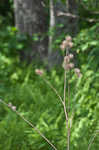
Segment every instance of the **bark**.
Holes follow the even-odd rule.
[[[50,20],[49,31],[51,32],[49,36],[49,43],[48,54],[49,56],[52,52],[52,48],[54,35],[55,21],[55,17],[54,8],[54,4],[53,0],[50,0],[49,5],[50,9],[49,7],[50,11]]]
[[[46,21],[47,16],[44,10],[44,8],[42,4],[43,0],[14,0],[15,16],[15,24],[18,29],[20,33],[25,33],[32,37],[34,34],[38,34],[39,36],[40,37],[42,37],[43,36],[46,31],[47,33],[47,19]],[[48,40],[46,39],[41,40],[41,38],[39,40],[39,41],[31,43],[30,46],[30,47],[32,50],[30,54],[28,53],[29,60],[30,60],[34,57],[32,56],[39,55],[43,60],[43,58],[47,52]]]
[[[79,30],[78,23],[78,18],[73,18],[69,17],[68,20],[68,28],[69,32],[71,32],[73,36],[75,36]],[[67,12],[75,15],[78,15],[78,6],[76,2],[76,0],[66,0],[68,1]]]
[[[77,4],[74,0],[68,0],[66,1],[66,5],[61,2],[61,0],[57,0],[56,4],[55,2],[54,5],[54,13],[56,26],[60,24],[61,24],[65,25],[61,28],[59,28],[57,27],[55,32],[54,35],[53,41],[57,39],[61,34],[68,35],[68,34],[74,36],[76,35],[79,29],[78,28],[78,18],[73,18],[69,16],[66,16],[62,15],[64,16],[58,15],[62,12],[67,13],[72,13],[76,15],[77,15],[78,11]],[[50,69],[51,67],[52,69],[53,65],[58,65],[62,63],[63,57],[61,56],[60,55],[59,51],[55,50],[57,51],[51,51],[50,56],[48,60],[50,63],[49,62]],[[51,17],[50,18],[51,20]]]
[[[56,20],[57,24],[61,24],[60,23],[64,25],[64,27],[60,29],[62,30],[59,32],[59,29],[58,32],[57,32],[59,36],[60,34],[61,33],[68,34],[73,35],[71,36],[75,36],[79,30],[78,25],[78,18],[73,18],[69,16],[59,15],[63,12],[66,13],[70,13],[76,15],[78,14],[78,6],[75,0],[66,0],[66,5],[65,5],[59,0],[58,0],[55,6],[55,8]]]
[[[49,2],[49,8],[50,16],[49,31],[50,35],[49,33],[49,38],[48,53],[48,69],[50,69],[55,65],[56,61],[55,57],[57,56],[55,52],[53,50],[53,44],[55,33],[54,34],[55,30],[55,15],[54,6],[54,2],[55,1],[51,0]]]

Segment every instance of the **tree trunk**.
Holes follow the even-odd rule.
[[[76,35],[79,29],[78,26],[78,18],[75,17],[74,19],[72,16],[64,15],[64,13],[77,15],[78,13],[78,6],[75,0],[66,0],[66,6],[64,5],[65,4],[60,1],[62,0],[57,0],[57,2],[55,6],[55,12],[56,16],[55,14],[56,18],[56,24],[62,24],[64,25],[63,28],[62,27],[60,32],[58,29],[57,34],[60,35],[61,33],[68,34],[74,36]]]
[[[75,36],[79,30],[78,22],[78,18],[74,17],[76,18],[70,17],[68,17],[67,21],[68,19],[68,31],[71,32],[72,35]],[[67,0],[67,6],[66,4],[67,12],[68,13],[75,15],[78,15],[78,5],[76,1],[77,0]]]
[[[53,50],[52,51],[53,41],[54,35],[55,23],[55,19],[54,6],[54,1],[52,0],[49,1],[49,5],[50,19],[49,30],[50,34],[49,37],[49,41],[48,54],[49,56],[51,54]]]
[[[53,41],[57,39],[63,34],[65,36],[69,34],[69,35],[74,36],[76,35],[79,29],[78,28],[78,18],[74,18],[70,16],[61,15],[59,14],[65,13],[69,13],[77,15],[78,11],[77,4],[75,1],[76,0],[66,0],[66,6],[64,3],[63,4],[61,0],[57,0],[56,4],[55,2],[53,7],[54,9],[55,25],[63,24],[63,27],[59,28],[60,27],[56,27],[56,32],[55,30]],[[49,65],[51,69],[54,66],[52,65],[57,65],[61,64],[63,59],[62,56],[61,57],[59,51],[56,50],[54,51],[51,50],[51,51],[48,61],[50,62]],[[52,18],[50,14],[50,19]]]
[[[44,10],[44,8],[42,4],[43,0],[14,0],[15,16],[15,24],[18,29],[20,33],[25,33],[32,37],[33,35],[38,34],[39,36],[39,40],[30,44],[31,52],[29,50],[28,55],[28,60],[32,60],[33,57],[39,55],[42,60],[45,55],[46,55],[48,46],[48,40],[46,38],[42,38],[42,40],[41,41],[41,37],[43,37],[44,33],[47,32],[47,19],[46,21],[47,16]]]

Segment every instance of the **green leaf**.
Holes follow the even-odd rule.
[[[24,48],[24,45],[22,44],[18,44],[17,47],[18,50],[20,50]]]

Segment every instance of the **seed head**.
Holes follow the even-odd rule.
[[[65,50],[65,48],[69,48],[68,49],[73,47],[72,39],[71,36],[67,36],[60,46],[61,50]]]
[[[60,47],[63,52],[65,49],[65,45],[61,44]]]
[[[70,69],[74,68],[74,64],[72,63],[69,64]]]
[[[76,68],[74,69],[75,73],[80,73],[80,69]]]
[[[35,72],[36,74],[42,76],[44,72],[42,72],[44,71],[40,69],[36,69]]]
[[[69,54],[69,58],[71,59],[75,56],[73,54]]]
[[[12,107],[12,103],[10,102],[8,105],[8,107]]]
[[[79,78],[83,75],[80,73],[80,69],[76,68],[75,67],[74,71]]]
[[[61,43],[65,46],[67,45],[67,44],[66,40],[65,40]]]
[[[73,42],[68,42],[68,47],[71,48],[73,47]]]
[[[74,64],[73,63],[69,63],[63,62],[63,67],[65,70],[69,70],[73,68],[74,66]]]
[[[66,38],[66,42],[67,41],[71,42],[72,40],[71,36],[66,36],[65,40]]]
[[[66,70],[70,70],[70,67],[68,63],[67,65],[64,61],[63,64],[64,65],[62,65],[65,71]]]
[[[64,58],[64,62],[69,63],[70,61],[70,57],[69,56],[65,56]]]
[[[11,107],[13,111],[16,111],[16,106],[13,106]]]

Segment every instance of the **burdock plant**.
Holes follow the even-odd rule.
[[[59,92],[56,89],[45,77],[44,75],[44,71],[40,69],[36,69],[35,72],[35,73],[41,77],[41,79],[43,79],[46,84],[54,91],[63,107],[65,117],[66,127],[67,138],[66,139],[67,146],[67,150],[70,150],[70,139],[72,124],[73,114],[73,110],[71,110],[70,103],[71,103],[70,96],[70,88],[68,80],[67,76],[68,77],[71,70],[73,70],[77,75],[77,77],[81,77],[80,69],[76,68],[75,67],[74,63],[72,63],[72,61],[74,57],[74,56],[70,51],[70,50],[73,46],[72,38],[69,36],[68,35],[62,43],[60,47],[60,48],[63,52],[64,54],[64,58],[62,66],[64,69],[64,79],[63,96],[60,96]],[[7,106],[8,107],[13,111],[22,119],[30,126],[45,140],[54,150],[57,150],[56,146],[50,141],[49,140],[43,133],[41,133],[39,129],[35,127],[32,123],[23,117],[16,109],[17,108],[10,103],[8,105],[5,101],[1,100],[0,101],[0,102]]]

